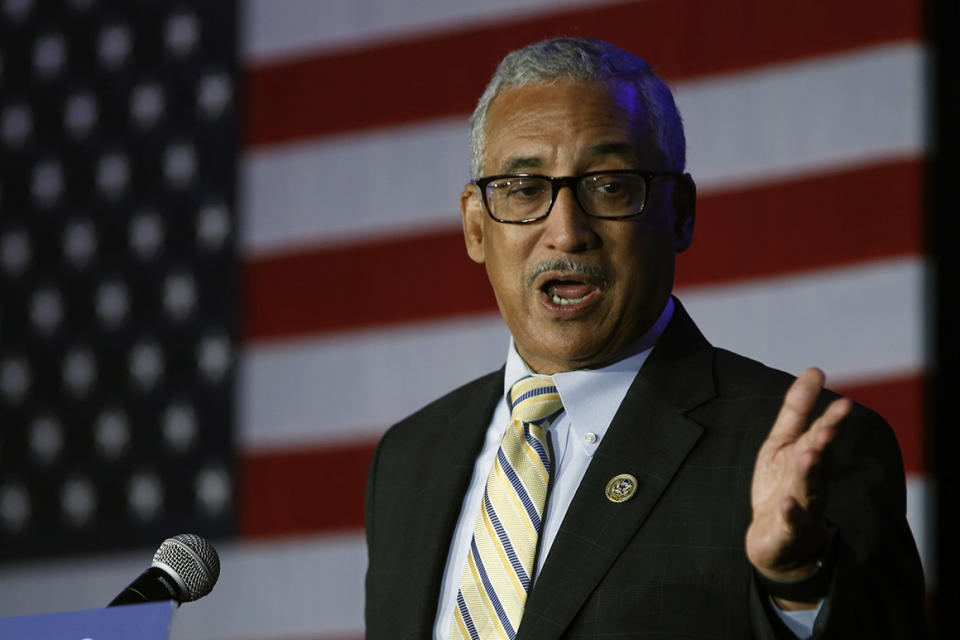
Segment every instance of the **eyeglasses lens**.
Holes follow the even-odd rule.
[[[590,215],[605,218],[627,217],[637,214],[643,207],[646,196],[646,182],[641,175],[609,173],[582,176],[576,182],[576,197],[580,206]],[[509,176],[491,181],[486,187],[485,194],[487,204],[495,218],[508,221],[525,221],[537,219],[546,215],[551,206],[554,190],[550,180],[542,177],[532,176]]]

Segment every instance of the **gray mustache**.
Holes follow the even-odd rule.
[[[531,286],[540,275],[549,271],[563,271],[585,276],[590,280],[605,288],[608,284],[608,276],[604,269],[598,266],[585,264],[575,261],[569,258],[562,258],[543,262],[538,264],[527,274],[526,279],[527,285]]]

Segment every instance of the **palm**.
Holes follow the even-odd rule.
[[[823,492],[820,480],[822,465],[828,446],[836,434],[838,425],[851,409],[851,403],[845,399],[836,400],[810,425],[810,414],[824,381],[823,373],[816,369],[807,369],[794,383],[786,394],[782,408],[757,457],[751,490],[753,518],[746,535],[746,551],[749,559],[756,568],[771,577],[790,580],[803,575],[824,544],[827,535],[822,516]]]

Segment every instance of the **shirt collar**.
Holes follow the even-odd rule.
[[[674,304],[671,296],[655,323],[627,353],[631,354],[603,368],[578,370],[558,373],[552,376],[566,411],[570,418],[574,429],[582,436],[588,431],[596,435],[596,441],[586,447],[591,453],[599,444],[634,379],[669,322],[674,310]],[[522,378],[537,374],[533,373],[516,351],[512,336],[505,367],[504,388],[504,397],[509,406],[508,394],[513,385]],[[577,441],[584,442],[581,436]]]

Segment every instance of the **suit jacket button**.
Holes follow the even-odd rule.
[[[606,486],[606,497],[612,502],[617,503],[624,502],[632,498],[637,490],[638,484],[636,477],[630,474],[620,474],[610,479]]]

